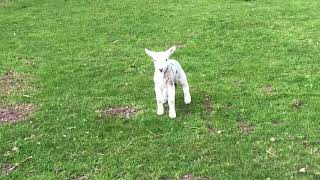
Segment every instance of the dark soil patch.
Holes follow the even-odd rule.
[[[294,100],[291,104],[292,107],[297,109],[301,109],[303,107],[304,103],[300,100]]]
[[[7,95],[13,92],[21,90],[25,83],[24,78],[26,77],[22,75],[15,72],[9,71],[0,76],[0,94],[7,94]]]
[[[124,107],[117,107],[105,108],[101,110],[101,112],[103,116],[114,117],[119,117],[128,118],[132,117],[139,111],[138,109],[133,107],[126,106]]]
[[[90,179],[86,176],[83,176],[75,178],[75,180],[88,180]]]
[[[249,124],[245,122],[239,122],[238,126],[240,130],[241,133],[243,134],[247,134],[251,133],[254,129],[254,126]]]
[[[184,175],[179,178],[182,180],[195,180],[196,178],[191,174],[186,174],[188,175]]]
[[[35,111],[35,107],[31,104],[18,104],[14,106],[0,106],[0,124],[3,123],[14,123],[19,122],[25,120]]]
[[[158,179],[163,180],[174,180],[176,178],[168,176],[167,176],[163,176]]]
[[[182,176],[181,175],[180,180],[209,180],[212,178],[206,177],[198,177],[194,176],[191,174],[187,174]]]
[[[273,126],[277,126],[281,125],[281,121],[276,119],[272,120],[271,122]]]

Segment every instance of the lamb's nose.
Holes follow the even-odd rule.
[[[164,71],[163,70],[163,68],[159,69],[160,72]]]

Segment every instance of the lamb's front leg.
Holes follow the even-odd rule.
[[[163,98],[161,88],[156,85],[155,86],[156,99],[157,103],[157,115],[163,115],[164,113],[163,102]]]
[[[168,85],[167,92],[168,90],[168,96],[169,112],[169,117],[172,118],[176,118],[175,103],[175,87],[173,83],[172,85]]]

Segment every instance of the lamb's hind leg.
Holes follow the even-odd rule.
[[[191,102],[191,97],[189,89],[189,87],[186,75],[184,71],[182,70],[180,73],[180,77],[179,81],[183,89],[184,96],[184,100],[185,104],[190,104]]]

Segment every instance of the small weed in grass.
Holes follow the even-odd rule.
[[[304,103],[303,101],[299,100],[294,100],[291,104],[292,107],[296,109],[301,109],[303,107]]]
[[[5,175],[10,173],[14,171],[15,169],[15,165],[13,164],[1,164],[0,167],[0,174]]]

